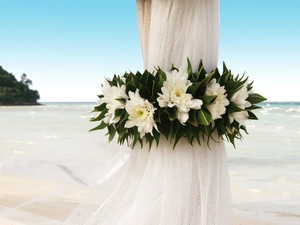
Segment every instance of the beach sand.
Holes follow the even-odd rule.
[[[0,111],[0,120],[1,124],[0,135],[0,160],[25,154],[53,144],[76,138],[86,134],[95,124],[91,124],[87,123],[89,115],[81,112],[88,112],[91,107],[90,105],[70,108],[70,106],[50,106],[46,107],[3,107]],[[246,190],[254,187],[256,191],[263,186],[269,185],[270,189],[274,187],[274,183],[266,183],[264,177],[261,178],[262,182],[257,183],[256,179],[254,184],[244,179],[254,169],[248,169],[238,174],[240,167],[233,167],[234,172],[230,174],[232,190],[232,225],[299,225],[300,218],[297,212],[297,207],[299,207],[299,188],[298,183],[285,183],[280,180],[277,184],[280,192],[250,192]],[[23,178],[15,177],[14,174],[0,174],[0,225],[32,225],[32,223],[26,223],[26,220],[17,220],[25,222],[18,223],[15,218],[6,217],[4,211],[8,208],[13,208],[34,199],[49,193],[55,196],[55,190],[59,188],[58,184],[41,182]],[[26,214],[31,213],[35,215],[40,215],[42,221],[46,218],[54,218],[60,221],[64,221],[76,206],[84,194],[84,190],[78,191],[68,193],[56,199],[51,198],[47,198],[41,203],[28,206],[25,205],[18,208]],[[240,160],[235,160],[234,155],[240,153],[244,154],[248,151],[239,148],[239,151],[229,152],[229,158],[231,165]],[[250,145],[259,139],[255,137],[255,132],[253,131],[251,136],[247,137],[248,145],[245,140],[243,146]],[[289,202],[285,197],[277,198],[277,194],[286,189],[290,192]],[[288,170],[287,174],[291,174],[293,179],[298,177],[296,173],[298,166],[294,169]],[[259,166],[255,165],[258,171],[251,175],[251,178],[262,174]],[[277,208],[270,208],[275,200],[277,201]],[[91,200],[90,207],[94,207],[96,203]],[[265,140],[266,136],[259,133],[256,136],[261,136]],[[266,141],[261,141],[258,145],[263,145]],[[282,189],[280,186],[281,182],[285,184]],[[248,160],[253,155],[246,155]],[[37,221],[34,221],[38,224],[45,224]],[[264,152],[269,148],[265,147]],[[296,136],[294,140],[299,140]],[[297,141],[296,146],[300,146]],[[294,147],[290,143],[289,147]],[[244,160],[240,163],[248,162]],[[262,203],[267,203],[261,207]],[[297,157],[291,157],[292,160]],[[240,159],[239,155],[236,158]],[[289,190],[292,188],[296,190]]]
[[[11,176],[6,176],[0,175],[0,188],[1,192],[0,197],[0,206],[5,207],[15,207],[28,201],[33,198],[38,198],[39,195],[44,195],[51,192],[60,186],[53,183],[43,183],[28,179]],[[54,218],[59,221],[63,221],[66,220],[72,211],[78,204],[78,203],[84,194],[84,190],[78,191],[64,195],[59,198],[50,200],[42,201],[36,204],[20,207],[21,212],[23,209],[24,214],[29,213],[41,216],[41,218]],[[296,216],[294,220],[285,218],[284,215],[278,215],[262,212],[258,212],[233,208],[232,214],[232,225],[294,225],[299,224]],[[0,218],[0,225],[32,225],[25,222],[23,223],[14,221],[14,218]],[[93,201],[89,203],[93,206]],[[36,222],[38,223],[38,218]]]

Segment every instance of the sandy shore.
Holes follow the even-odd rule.
[[[87,116],[77,116],[78,112],[74,111],[68,112],[68,108],[63,108],[61,112],[59,107],[55,108],[47,107],[31,107],[24,109],[24,107],[18,107],[16,108],[3,108],[0,111],[1,118],[0,141],[0,160],[28,153],[46,146],[84,135],[93,126],[87,123]],[[51,193],[56,196],[55,191],[60,190],[56,183],[41,183],[28,179],[18,178],[6,175],[0,175],[0,225],[28,225],[41,224],[43,225],[51,223],[33,223],[29,222],[23,218],[30,213],[34,218],[49,219],[56,219],[58,221],[64,221],[74,209],[84,193],[84,191],[78,190],[62,195],[60,199],[51,199]],[[231,175],[231,179],[233,206],[232,214],[233,218],[232,225],[299,225],[299,188],[298,183],[292,184],[283,182],[271,183],[262,182],[263,185],[269,185],[269,189],[264,187],[266,193],[258,192],[259,187],[253,186],[253,183],[242,183],[249,189],[255,189],[254,192],[245,191],[240,183],[246,181],[239,179],[249,172],[247,169],[240,177]],[[20,217],[18,221],[13,214],[13,217],[6,216],[5,211],[10,210],[25,203],[25,205],[19,207]],[[39,204],[26,205],[27,202],[40,196],[48,196]],[[281,192],[291,192],[290,196],[286,195],[277,197],[278,193],[273,191],[274,184],[279,186],[282,190]],[[289,174],[294,173],[294,177],[298,177],[298,166],[294,169],[288,170]],[[275,200],[280,207],[275,209],[270,209],[270,205],[274,204]],[[248,146],[255,142],[248,137]],[[261,202],[268,202],[263,207],[259,207]],[[285,204],[287,199],[293,201],[289,204]],[[50,122],[46,123],[44,117],[48,120],[51,118]],[[246,153],[246,150],[239,150],[239,152]],[[60,116],[55,117],[58,110]],[[295,190],[289,191],[294,186]],[[92,201],[89,206],[94,206]],[[256,134],[252,132],[252,138]],[[298,149],[297,141],[295,149]]]
[[[17,207],[19,208],[18,213],[23,210],[24,214],[29,213],[37,216],[37,221],[39,216],[51,219],[55,218],[55,220],[62,221],[66,220],[72,211],[77,205],[85,192],[79,190],[67,194],[58,199],[45,198],[45,200],[38,204],[31,204],[27,205],[26,203],[39,196],[44,195],[46,196],[59,187],[55,184],[51,183],[43,183],[27,179],[0,175],[0,225],[31,225],[32,223],[27,223],[26,221],[20,222],[21,214],[16,220],[10,217],[8,218],[1,213],[4,209]],[[297,218],[288,220],[284,217],[278,215],[270,214],[263,212],[257,212],[233,208],[233,214],[232,225],[297,225]],[[23,206],[19,206],[23,204]]]
[[[246,210],[243,210],[234,208],[233,211],[233,221],[232,225],[295,225],[299,224],[299,222],[297,218],[292,219],[280,216],[275,214],[262,212],[258,212]]]

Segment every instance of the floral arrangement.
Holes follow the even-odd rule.
[[[164,135],[172,143],[174,149],[180,138],[186,138],[191,145],[196,141],[201,146],[201,140],[211,140],[213,132],[217,132],[218,136],[228,140],[234,145],[234,140],[242,138],[241,130],[247,133],[245,122],[247,120],[258,120],[252,110],[260,108],[257,104],[266,100],[263,96],[252,92],[253,82],[249,83],[246,77],[237,75],[235,77],[223,62],[223,73],[221,74],[217,68],[210,73],[206,73],[201,60],[197,72],[192,72],[192,67],[188,59],[188,67],[187,71],[180,71],[174,66],[168,71],[164,71],[158,68],[152,73],[146,70],[142,73],[138,72],[135,74],[131,72],[126,73],[122,76],[116,75],[111,79],[107,79],[102,86],[102,90],[103,94],[99,95],[99,105],[95,106],[93,111],[99,114],[91,119],[91,121],[101,121],[99,125],[90,131],[107,128],[109,142],[118,134],[118,143],[122,145],[126,141],[132,140],[132,149],[138,141],[143,147],[143,141],[149,144],[150,149],[154,140],[157,146],[159,145],[160,135]]]

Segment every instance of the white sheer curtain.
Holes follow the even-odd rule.
[[[223,141],[216,143],[211,140],[209,149],[203,139],[203,146],[191,146],[182,139],[174,151],[168,140],[162,140],[158,148],[152,148],[149,153],[147,147],[141,149],[137,146],[131,153],[124,179],[117,190],[105,204],[95,213],[93,222],[100,224],[136,224],[151,225],[155,224],[164,225],[188,225],[219,225],[230,224],[230,193],[226,154]],[[187,69],[187,56],[196,70],[201,58],[208,72],[216,67],[218,58],[219,24],[219,0],[137,0],[137,9],[142,48],[145,68],[151,71],[158,66],[165,70],[170,69],[172,64],[181,69]]]
[[[12,196],[11,191],[0,200],[0,223],[5,224],[35,224],[65,224],[80,225],[84,224],[119,225],[225,225],[230,224],[230,193],[226,153],[223,141],[215,142],[211,141],[209,149],[203,139],[201,146],[188,144],[184,139],[180,141],[174,151],[168,140],[161,140],[158,148],[153,147],[149,153],[148,146],[141,149],[138,144],[133,151],[125,146],[119,146],[114,143],[107,144],[106,137],[99,133],[53,146],[16,159],[0,161],[0,173],[6,175],[8,180],[12,180],[11,175],[20,177],[17,182],[21,183]],[[217,66],[219,31],[219,0],[137,0],[137,11],[145,68],[151,71],[158,66],[165,70],[170,69],[172,62],[177,68],[187,69],[187,56],[196,70],[201,58],[208,72]]]
[[[197,69],[200,59],[203,59],[205,68],[207,68],[208,72],[216,67],[218,60],[219,32],[219,0],[137,0],[137,10],[143,57],[146,69],[152,70],[159,65],[162,69],[167,70],[171,68],[172,63],[179,68],[186,68],[188,56],[195,70]]]

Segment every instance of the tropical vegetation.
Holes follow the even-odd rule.
[[[35,105],[39,103],[36,101],[40,98],[39,94],[37,90],[31,90],[28,85],[24,84],[16,79],[14,75],[10,73],[5,70],[0,66],[0,105]]]

